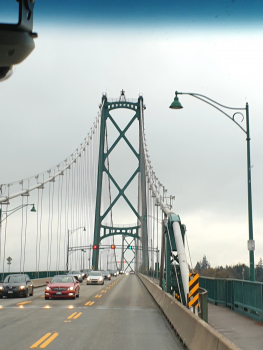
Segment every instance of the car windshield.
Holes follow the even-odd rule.
[[[88,274],[91,276],[101,276],[101,272],[99,271],[92,271]]]
[[[102,271],[103,274],[109,274],[109,271]]]
[[[81,271],[70,271],[69,274],[78,274],[79,276],[80,272]]]
[[[52,279],[51,283],[73,283],[73,278],[68,276],[56,276]]]
[[[6,283],[18,283],[25,282],[25,276],[7,276],[4,281]]]

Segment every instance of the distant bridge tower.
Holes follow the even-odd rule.
[[[134,249],[136,268],[144,272],[148,271],[148,242],[147,219],[146,184],[145,165],[145,160],[143,150],[143,137],[142,133],[144,120],[143,119],[143,112],[144,108],[142,95],[136,102],[127,101],[125,93],[122,89],[119,100],[109,102],[105,94],[102,98],[99,154],[98,167],[97,190],[95,216],[94,237],[94,245],[98,249],[93,249],[92,265],[96,269],[98,268],[100,243],[104,238],[117,235],[131,237],[135,242]],[[113,177],[107,166],[108,157],[122,138],[129,147],[138,161],[138,166],[132,174],[126,184],[121,188]],[[121,196],[124,199],[137,218],[137,225],[132,227],[118,227],[103,225],[103,221],[110,212]],[[106,210],[102,213],[102,191],[103,175],[108,177],[117,189],[118,193]],[[114,109],[126,109],[136,112],[122,131],[110,113]],[[126,190],[136,176],[138,174],[138,208],[136,209],[132,204],[125,193]],[[133,123],[138,120],[139,154],[134,148],[125,134]],[[106,123],[108,119],[112,122],[119,134],[119,135],[108,150],[106,146]],[[141,259],[139,263],[137,258],[140,253]],[[124,164],[119,164],[120,168]]]

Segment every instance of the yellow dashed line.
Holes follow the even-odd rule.
[[[72,318],[75,319],[76,319],[82,315],[82,313],[80,312],[74,317]]]
[[[46,348],[59,334],[57,332],[53,332],[55,333],[43,343],[40,347],[41,348]]]
[[[91,302],[89,306],[91,306],[96,302],[92,301],[94,302]]]
[[[51,333],[48,333],[45,335],[30,347],[30,349],[38,348],[38,344],[39,345],[51,335]]]
[[[92,301],[88,301],[85,305],[86,306],[88,306],[91,302]]]
[[[31,301],[27,301],[19,303],[16,305],[23,305],[31,303]]]
[[[77,313],[78,312],[75,312],[66,319],[72,319]]]

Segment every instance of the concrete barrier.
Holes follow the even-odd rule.
[[[176,300],[169,294],[165,292],[157,285],[142,274],[137,274],[164,313],[170,323],[180,338],[182,342],[187,348],[189,350],[239,350],[239,348],[201,319]]]
[[[50,280],[54,277],[45,277],[47,278],[33,279],[32,280],[34,288],[36,288],[40,287],[45,286],[47,281],[52,281]]]

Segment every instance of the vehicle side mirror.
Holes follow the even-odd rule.
[[[48,282],[50,281],[46,281],[46,284],[50,283]]]

